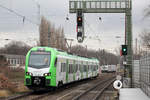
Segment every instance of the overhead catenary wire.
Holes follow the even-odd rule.
[[[97,32],[95,31],[94,31],[84,18],[85,23],[93,33],[94,34]],[[97,40],[101,41],[101,38],[100,40],[98,36]],[[91,35],[89,34],[87,37],[89,37]],[[96,37],[97,37],[97,36],[96,35]]]
[[[23,17],[23,24],[25,20],[26,21],[27,21],[38,26],[40,25],[27,18],[23,15],[22,15],[15,11],[6,7],[2,5],[0,5],[0,7],[16,15],[17,16],[21,17],[22,19]]]

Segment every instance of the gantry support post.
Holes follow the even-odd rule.
[[[131,88],[132,86],[132,62],[133,58],[132,54],[133,56],[132,47],[132,17],[131,10],[127,10],[125,17],[126,15],[126,35],[127,39],[126,37],[126,43],[128,47],[127,63],[127,68],[128,72],[127,77],[129,77],[131,80]]]

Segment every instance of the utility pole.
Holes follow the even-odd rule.
[[[40,9],[40,5],[37,1],[33,0],[31,1],[34,1],[36,4],[38,9],[37,14],[37,20],[39,21],[38,23],[40,26],[41,20],[41,14]]]
[[[48,45],[50,48],[50,35],[51,33],[49,23],[48,25]]]
[[[135,55],[137,55],[137,37],[135,40]]]
[[[38,14],[39,26],[41,22],[41,17],[40,8],[40,4],[37,3],[38,9]]]
[[[86,48],[86,58],[88,56],[87,53],[87,45],[85,46]]]

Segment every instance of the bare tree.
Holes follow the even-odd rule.
[[[145,12],[144,17],[150,17],[150,5],[143,11]]]
[[[14,41],[6,45],[5,46],[5,47],[0,49],[0,53],[12,54],[21,55],[26,55],[26,53],[30,50],[28,49],[32,48],[23,42],[18,41]]]
[[[143,31],[140,35],[141,40],[143,45],[144,46],[148,48],[150,48],[150,31],[146,30],[143,30]],[[144,18],[146,18],[150,17],[150,4],[144,11]]]
[[[41,23],[39,28],[40,34],[40,42],[41,46],[50,46],[54,48],[63,49],[61,50],[66,50],[66,44],[65,39],[64,32],[63,28],[59,27],[57,30],[55,27],[55,25],[53,25],[50,23],[51,22],[45,19],[47,18],[43,17],[42,16]]]
[[[78,55],[87,57],[92,58],[92,57],[95,58],[99,59],[101,65],[110,64],[118,64],[119,62],[119,56],[117,56],[111,53],[105,51],[104,49],[102,50],[99,49],[98,51],[92,50],[87,50],[85,47],[78,45],[74,46],[73,46],[71,50],[71,53]]]
[[[140,36],[140,37],[142,41],[143,46],[145,46],[149,48],[150,48],[150,32],[149,32],[145,30],[144,30]]]
[[[50,24],[46,19],[45,17],[42,17],[41,22],[39,29],[40,33],[40,45],[43,46],[47,46],[48,44],[48,36],[51,25]]]

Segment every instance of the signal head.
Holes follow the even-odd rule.
[[[127,55],[127,45],[122,45],[122,55]]]

